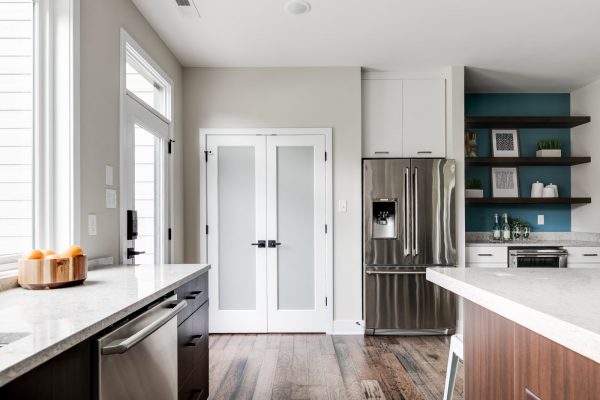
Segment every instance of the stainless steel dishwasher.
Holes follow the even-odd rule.
[[[185,300],[177,300],[176,296],[172,296],[141,314],[98,340],[99,379],[98,384],[98,398],[102,400],[129,399],[133,400],[142,399],[159,399],[163,400],[177,399],[178,388],[177,341],[177,323],[175,315],[188,305]]]

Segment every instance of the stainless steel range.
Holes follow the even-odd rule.
[[[367,334],[451,334],[456,328],[456,295],[426,281],[425,275],[427,266],[455,266],[456,258],[454,197],[455,179],[455,161],[442,159],[368,159],[363,161],[363,247],[365,327]]]

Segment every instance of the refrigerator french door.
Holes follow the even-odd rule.
[[[363,250],[365,302],[365,325],[367,334],[448,334],[454,332],[456,325],[456,296],[425,279],[426,268],[430,266],[455,266],[456,257],[454,204],[455,164],[453,160],[437,159],[364,159],[363,164]]]

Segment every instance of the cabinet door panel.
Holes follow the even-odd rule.
[[[445,80],[441,79],[425,80],[403,80],[403,127],[402,131],[403,145],[403,157],[445,157],[446,153],[445,149],[446,145],[445,112]]]
[[[402,157],[402,116],[403,80],[377,80],[362,80],[363,128],[363,156],[368,158],[379,157]]]
[[[519,325],[515,324],[515,391],[514,398],[518,400],[535,399],[532,395],[544,400],[561,399],[583,400],[600,398],[600,365],[542,336]]]

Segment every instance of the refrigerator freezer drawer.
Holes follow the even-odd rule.
[[[452,334],[456,328],[457,298],[454,294],[426,280],[425,273],[427,268],[419,267],[377,267],[365,269],[365,326],[367,334]]]

